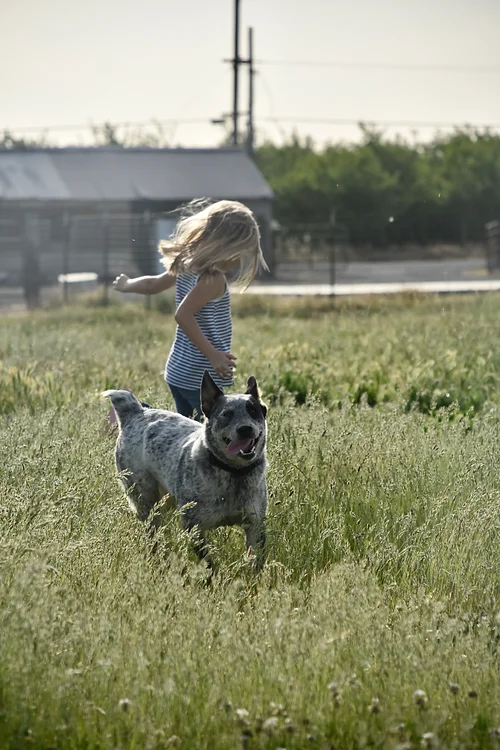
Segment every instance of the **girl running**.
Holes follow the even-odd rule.
[[[172,393],[177,411],[183,415],[200,421],[202,416],[200,391],[204,370],[208,370],[218,386],[224,388],[232,386],[236,357],[231,353],[232,327],[229,289],[225,274],[234,271],[236,275],[234,283],[245,289],[251,283],[260,267],[268,270],[261,250],[259,228],[251,211],[240,202],[223,200],[201,208],[198,201],[188,207],[190,213],[181,219],[172,238],[159,244],[166,271],[160,275],[130,278],[123,273],[115,279],[114,288],[122,293],[156,294],[176,285],[176,336],[165,367],[165,379]]]

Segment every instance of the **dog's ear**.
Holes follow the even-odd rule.
[[[260,400],[260,396],[258,388],[257,382],[254,376],[250,376],[247,382],[247,386],[246,395],[250,395],[258,401]]]
[[[250,376],[247,382],[247,389],[245,393],[253,398],[259,403],[263,413],[264,418],[266,418],[267,412],[267,408],[261,400],[260,394],[257,382],[254,376]]]
[[[224,395],[222,390],[216,385],[208,371],[206,369],[203,376],[201,391],[201,403],[203,412],[208,420],[215,405],[216,401]]]

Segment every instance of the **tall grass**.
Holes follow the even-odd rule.
[[[128,386],[155,404],[171,404],[160,375],[173,331],[171,318],[131,307],[54,311],[0,321],[0,446],[0,748],[365,748],[495,748],[500,737],[500,482],[497,469],[499,342],[497,328],[500,300],[490,297],[473,299],[409,299],[311,307],[241,301],[235,330],[239,388],[249,374],[256,374],[269,403],[269,561],[261,578],[255,582],[244,555],[241,530],[220,530],[211,536],[218,573],[209,585],[204,568],[195,562],[175,515],[167,515],[158,553],[153,556],[145,532],[128,510],[113,469],[113,442],[104,432],[107,407],[98,396],[105,387]],[[408,394],[431,391],[428,409]],[[481,395],[466,408],[459,398],[468,393]],[[455,394],[441,405],[441,392]]]

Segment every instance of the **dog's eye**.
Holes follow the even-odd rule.
[[[247,407],[247,411],[249,415],[253,418],[257,418],[258,416],[258,412],[257,408],[253,404],[249,404]]]
[[[229,420],[233,418],[234,415],[234,411],[232,410],[227,410],[222,413],[222,418]]]

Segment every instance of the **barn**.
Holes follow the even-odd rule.
[[[158,241],[169,236],[175,227],[180,206],[195,198],[232,199],[242,201],[254,212],[261,229],[263,250],[269,266],[273,267],[272,232],[272,190],[248,154],[240,149],[128,148],[112,147],[24,150],[0,150],[0,276],[5,283],[22,284],[27,274],[37,277],[41,284],[52,284],[61,273],[97,273],[101,279],[109,279],[121,271],[133,275],[156,272],[159,268]]]

